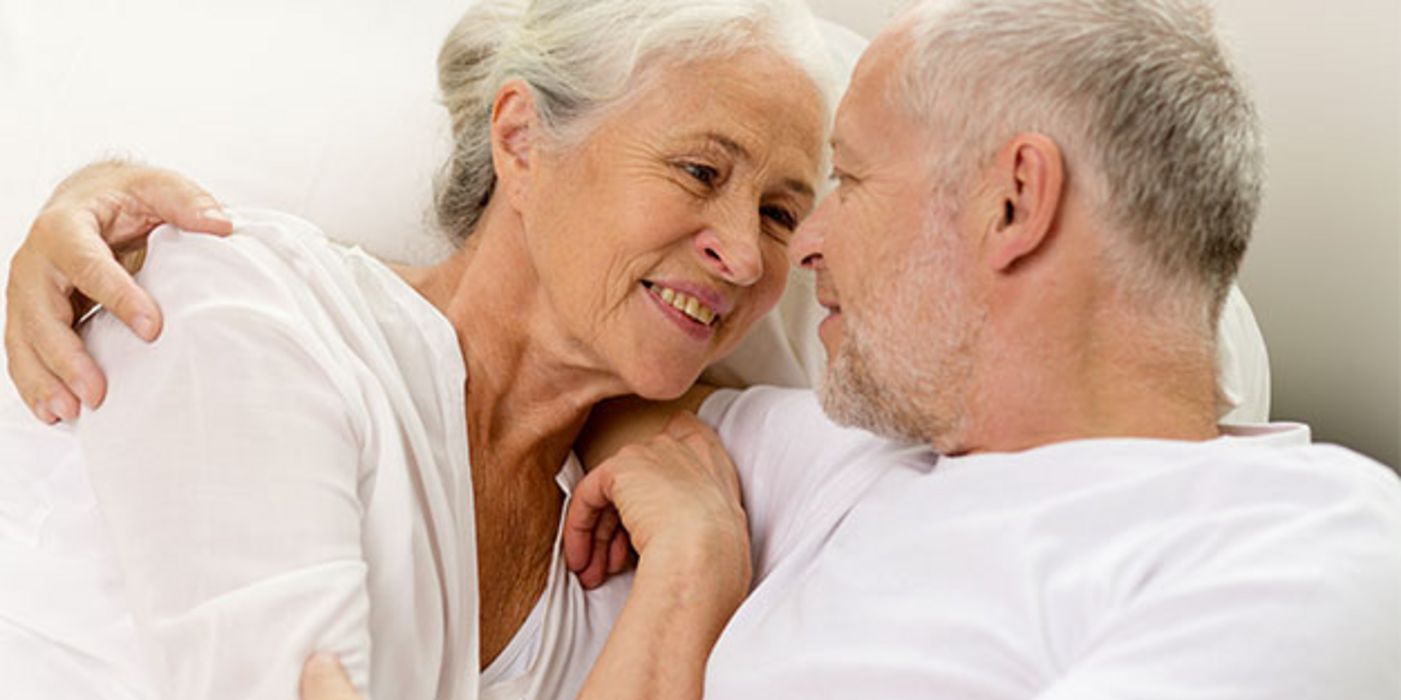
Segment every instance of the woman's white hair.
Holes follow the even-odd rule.
[[[1122,291],[1139,300],[1188,299],[1211,329],[1237,272],[1257,217],[1263,181],[1262,141],[1256,111],[1215,34],[1211,9],[1197,0],[928,0],[913,5],[904,16],[912,48],[891,95],[893,103],[939,129],[953,143],[935,166],[952,188],[982,165],[1015,133],[1032,130],[1054,138],[1065,152],[1070,172],[1096,195]]]
[[[495,184],[490,133],[490,111],[498,89],[512,78],[524,81],[532,91],[541,123],[563,143],[580,140],[592,129],[593,119],[628,97],[647,68],[733,54],[752,49],[770,50],[788,59],[809,76],[824,98],[824,113],[831,110],[835,80],[826,47],[817,31],[815,21],[802,0],[480,0],[456,25],[440,50],[438,70],[441,96],[450,114],[456,147],[439,177],[435,209],[440,227],[459,240],[471,232],[489,201]]]

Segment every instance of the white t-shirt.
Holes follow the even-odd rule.
[[[828,422],[812,393],[798,390],[756,389],[715,394],[700,413],[723,437],[740,470],[754,537],[756,588],[727,627],[712,655],[707,676],[707,698],[945,698],[961,700],[1122,700],[1126,699],[1391,700],[1401,697],[1401,485],[1390,470],[1343,448],[1311,445],[1304,425],[1237,429],[1206,443],[1117,438],[1071,442],[1022,452],[939,459],[924,447],[905,447]]]
[[[573,698],[622,606],[630,576],[586,593],[562,565],[558,546],[546,590],[528,624],[479,685],[475,537],[464,402],[466,374],[453,326],[394,273],[358,249],[337,246],[301,219],[275,213],[242,211],[239,231],[227,240],[158,229],[138,280],[160,304],[166,320],[161,339],[147,346],[110,316],[96,318],[87,332],[89,347],[110,378],[105,405],[80,419],[76,430],[135,623],[136,637],[159,698],[295,698],[302,662],[315,650],[337,653],[360,689],[374,699]],[[572,457],[558,477],[565,493],[583,474]]]

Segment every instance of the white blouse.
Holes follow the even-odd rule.
[[[317,649],[337,653],[366,697],[403,700],[573,696],[592,664],[631,585],[626,575],[588,593],[562,565],[558,544],[546,591],[522,634],[479,679],[478,605],[474,523],[464,402],[466,374],[453,326],[393,272],[358,249],[338,246],[305,221],[272,212],[241,211],[237,233],[225,240],[163,228],[154,233],[139,281],[161,305],[166,325],[159,341],[144,345],[112,316],[98,316],[86,331],[89,348],[110,378],[105,405],[80,419],[76,430],[130,606],[140,649],[158,698],[294,698],[302,662]],[[558,477],[566,494],[582,473],[572,456]]]

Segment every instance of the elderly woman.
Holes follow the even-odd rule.
[[[630,575],[587,592],[560,564],[560,513],[582,471],[570,448],[593,405],[613,395],[676,398],[778,300],[786,275],[785,242],[812,205],[828,106],[819,42],[798,0],[536,0],[528,4],[481,2],[462,19],[441,50],[440,82],[458,142],[437,197],[440,222],[460,243],[457,252],[434,267],[391,269],[357,250],[334,245],[306,222],[272,212],[241,211],[227,239],[162,228],[153,235],[139,280],[163,309],[164,332],[151,346],[138,341],[114,316],[100,315],[87,327],[87,346],[112,379],[104,405],[76,423],[159,693],[169,697],[289,696],[305,656],[317,649],[339,654],[359,689],[381,698],[562,697],[577,693],[625,601]],[[636,585],[663,586],[697,575],[731,575],[742,592],[747,571],[711,572],[705,550],[718,542],[746,546],[732,475],[700,474],[695,496],[663,504],[696,511],[685,531],[643,534]],[[116,227],[141,214],[124,183],[147,183],[124,166],[104,166],[70,180],[42,218],[94,217]],[[49,374],[20,324],[10,323],[7,338],[18,386],[43,418],[73,417],[78,407],[53,403],[61,375],[95,403],[75,364]],[[34,278],[50,242],[31,239],[16,262],[12,285]],[[656,623],[686,624],[686,607],[737,606],[732,595],[648,614]],[[631,687],[640,696],[672,693],[664,678],[644,678]],[[117,312],[148,337],[155,319]],[[618,541],[607,564],[617,573],[627,542]],[[625,670],[625,659],[613,659],[602,672]]]

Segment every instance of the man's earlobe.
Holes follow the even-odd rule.
[[[998,160],[1004,186],[1000,224],[991,235],[990,264],[998,271],[1008,270],[1041,249],[1052,233],[1061,203],[1064,183],[1064,165],[1061,152],[1055,142],[1041,134],[1023,133],[1009,141]]]

